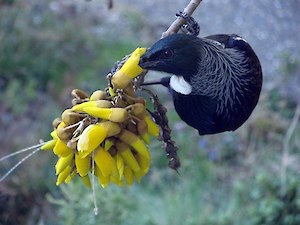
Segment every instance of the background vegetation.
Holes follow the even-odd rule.
[[[265,74],[265,84],[259,104],[254,113],[246,124],[236,132],[209,136],[199,137],[196,131],[184,125],[174,111],[170,98],[165,90],[156,89],[169,109],[168,113],[173,131],[173,139],[177,142],[182,163],[179,175],[167,168],[166,158],[160,143],[155,140],[150,147],[153,157],[153,164],[149,175],[143,179],[141,184],[128,188],[109,187],[105,190],[97,186],[97,198],[99,209],[99,215],[95,217],[93,213],[92,193],[79,182],[57,188],[55,184],[54,166],[56,158],[44,151],[33,157],[3,183],[0,183],[0,224],[62,224],[66,225],[85,224],[121,224],[162,225],[166,224],[209,225],[250,225],[271,224],[294,225],[300,224],[300,185],[299,172],[300,128],[295,112],[300,103],[299,76],[300,68],[298,56],[292,51],[283,48],[278,55],[272,55],[274,62],[262,60]],[[108,11],[104,1],[83,2],[79,1],[70,1],[0,0],[0,132],[1,156],[18,149],[35,144],[41,138],[46,140],[51,129],[51,122],[62,110],[70,105],[70,91],[74,88],[80,88],[89,92],[106,86],[105,76],[115,62],[138,46],[146,46],[158,39],[162,27],[145,22],[144,11],[115,2],[116,6],[112,11]],[[21,158],[0,163],[0,175],[6,171]],[[299,7],[299,2],[294,1],[295,7]],[[294,119],[295,129],[290,125]],[[276,76],[269,72],[276,71]]]

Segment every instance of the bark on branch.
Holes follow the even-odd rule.
[[[177,19],[172,23],[168,29],[164,32],[163,33],[161,38],[165,38],[165,37],[173,34],[178,32],[181,27],[185,22],[185,19],[181,17],[177,17]],[[185,7],[183,12],[187,14],[189,16],[191,16],[196,9],[200,4],[203,1],[201,0],[191,0],[189,4]]]

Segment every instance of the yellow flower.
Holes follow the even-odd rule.
[[[132,79],[141,74],[143,70],[138,64],[140,60],[140,57],[146,52],[146,48],[137,48],[131,55],[119,71],[118,71],[113,75],[112,80],[113,88],[116,89],[122,89],[126,87]]]
[[[88,126],[83,132],[80,137],[78,141],[77,148],[79,152],[80,157],[86,157],[86,156],[91,154],[105,139],[107,137],[113,136],[119,133],[121,129],[120,128],[118,124],[108,121],[104,121],[97,124],[93,124]]]
[[[72,150],[67,146],[65,142],[59,139],[56,142],[56,143],[53,149],[54,154],[55,154],[61,157],[65,157],[71,154],[73,154]]]
[[[113,183],[122,186],[126,184],[131,186],[135,181],[140,182],[142,177],[149,171],[151,160],[150,152],[147,147],[150,141],[150,136],[159,136],[159,128],[151,118],[147,112],[145,101],[143,98],[135,96],[135,90],[131,80],[140,74],[143,70],[138,64],[141,56],[145,53],[146,48],[138,48],[131,55],[119,71],[114,74],[111,81],[113,86],[109,88],[109,93],[101,90],[94,91],[90,97],[84,92],[78,89],[72,91],[73,99],[73,107],[65,110],[61,116],[61,120],[56,120],[54,127],[51,135],[53,139],[42,146],[41,149],[53,149],[53,152],[59,157],[55,166],[57,178],[56,184],[69,183],[74,177],[79,176],[83,182],[87,187],[91,187],[91,176],[96,176],[100,185],[104,188]]]
[[[68,156],[64,157],[60,157],[57,162],[55,166],[56,171],[56,175],[60,174],[66,167],[72,165],[74,158],[74,154],[69,154]]]
[[[99,124],[91,124],[93,125],[89,125],[83,132],[80,137],[78,141],[77,148],[79,152],[84,153],[83,155],[82,153],[82,157],[86,157],[88,155],[98,147],[103,141],[106,138],[107,134],[106,130]]]

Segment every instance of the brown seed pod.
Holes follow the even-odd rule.
[[[88,98],[82,99],[73,98],[72,101],[72,106],[74,106],[82,103],[85,102],[89,101],[89,99]]]
[[[132,83],[129,83],[123,90],[126,94],[132,97],[135,97],[135,90]]]
[[[143,120],[139,120],[138,122],[137,120],[137,128],[138,134],[142,136],[148,132],[148,127],[147,123]]]
[[[72,137],[74,130],[75,132],[76,127],[74,126],[65,126],[59,125],[57,128],[57,136],[58,136],[60,140],[64,141],[68,141]]]
[[[113,147],[109,148],[108,152],[109,152],[111,156],[112,156],[116,155],[118,151],[116,147],[115,146],[111,146]]]
[[[61,118],[55,118],[52,123],[53,128],[56,129],[61,122],[62,122]]]
[[[71,93],[72,96],[77,99],[84,99],[88,98],[88,95],[83,91],[79,89],[73,89]]]
[[[141,119],[145,117],[146,113],[146,110],[145,105],[144,105],[141,103],[135,103],[135,104],[128,106],[127,109],[131,115],[141,118]]]
[[[106,92],[101,90],[96,90],[98,91],[94,91],[90,97],[90,101],[103,100],[107,99],[107,97],[108,97]]]
[[[140,103],[144,105],[145,107],[146,105],[146,100],[144,98],[140,97],[136,97],[135,99],[135,103]]]
[[[137,126],[135,122],[133,121],[132,121],[128,123],[126,127],[126,129],[127,129],[132,132],[137,134],[138,130],[137,132]]]
[[[80,114],[75,112],[71,109],[66,109],[62,114],[61,116],[62,120],[66,125],[70,125],[78,122],[82,119],[83,116]]]

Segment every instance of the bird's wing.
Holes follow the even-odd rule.
[[[213,101],[209,98],[204,96],[196,95],[183,95],[176,92],[172,91],[175,109],[182,120],[191,126],[198,130],[200,135],[208,134],[212,134],[220,131],[221,127],[217,127],[217,122],[218,116],[215,114],[216,110],[216,101]]]
[[[210,39],[218,42],[225,45],[226,46],[230,37],[230,35],[224,34],[217,34],[215,35],[210,35],[203,38],[208,39]]]

